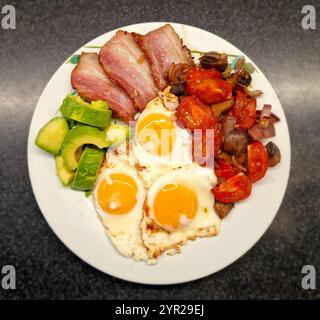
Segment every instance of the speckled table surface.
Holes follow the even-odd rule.
[[[153,299],[164,298],[171,299],[300,298],[320,298],[320,288],[312,291],[306,291],[301,288],[301,267],[306,264],[312,264],[320,273],[320,196],[320,175],[319,171],[320,143],[319,127],[320,121],[319,103],[320,99],[320,30],[304,30],[301,26],[301,9],[305,1],[235,1],[169,1],[149,0],[86,1],[82,0],[56,1],[0,1],[1,7],[6,3],[14,4],[17,11],[17,30],[0,30],[0,139],[1,143],[0,160],[0,265],[13,264],[17,272],[17,289],[13,291],[0,290],[0,298],[59,298]],[[278,214],[269,229],[256,245],[240,259],[222,271],[198,281],[179,285],[159,287],[134,284],[119,280],[99,272],[83,262],[64,246],[44,221],[31,190],[27,166],[27,136],[32,114],[40,94],[53,73],[66,58],[80,46],[99,35],[118,27],[146,21],[170,21],[189,24],[208,30],[226,39],[247,53],[262,69],[278,94],[286,114],[291,136],[292,150],[291,174],[286,194]],[[315,7],[320,13],[320,4],[314,0]]]

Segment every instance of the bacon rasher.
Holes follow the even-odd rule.
[[[145,58],[145,56],[135,41],[130,33],[123,31],[118,31],[115,36],[108,41],[102,48],[100,51],[99,60],[108,76],[126,91],[140,111],[143,110],[148,102],[157,96],[157,89],[154,83],[149,64]]]
[[[115,116],[127,121],[132,120],[134,115],[137,111],[132,101],[123,89],[107,77],[102,66],[100,65],[97,53],[81,53],[80,62],[72,72],[71,79],[72,86],[77,91],[80,96],[90,101],[97,100],[103,100],[108,102]]]

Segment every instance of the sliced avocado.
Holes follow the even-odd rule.
[[[62,115],[69,119],[77,121],[81,123],[87,124],[92,126],[104,128],[109,126],[111,120],[112,112],[109,108],[107,102],[100,100],[96,101],[92,101],[91,104],[83,100],[80,96],[68,95],[64,100],[60,108]]]
[[[59,153],[63,142],[66,135],[69,129],[66,119],[60,117],[56,117],[51,120],[44,126],[40,130],[36,138],[35,143],[37,146],[51,153],[55,154]]]
[[[77,125],[77,121],[74,121],[76,120],[66,118],[67,121],[70,129],[71,129],[75,126]]]
[[[64,161],[61,155],[55,155],[55,159],[56,169],[58,176],[61,182],[64,186],[68,186],[72,181],[74,177],[74,171],[71,171],[67,169],[64,163]]]
[[[75,158],[78,163],[80,159],[83,152],[84,146],[82,146],[78,148],[75,153]]]
[[[104,132],[96,128],[91,127],[84,125],[79,125],[69,130],[63,142],[61,150],[61,154],[64,160],[66,167],[70,170],[75,170],[78,166],[78,161],[76,157],[77,151],[80,147],[86,144],[91,144],[96,146],[101,149],[107,147],[108,145],[106,141],[105,134]]]
[[[111,147],[115,147],[119,145],[127,139],[129,139],[129,132],[130,134],[129,126],[125,123],[121,121],[118,120],[114,120],[114,121],[108,128],[104,129],[104,130],[106,134],[106,139],[108,143]]]
[[[71,186],[72,189],[80,191],[85,191],[92,190],[94,186],[98,172],[99,170],[105,155],[105,150],[98,149],[92,146],[87,146],[83,152],[79,162],[78,168],[77,168],[74,180]]]

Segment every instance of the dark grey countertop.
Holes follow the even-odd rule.
[[[320,106],[320,22],[317,30],[304,30],[301,26],[301,9],[306,1],[208,1],[202,0],[182,1],[137,0],[97,1],[4,1],[0,0],[0,8],[6,3],[15,4],[17,12],[17,30],[0,30],[0,133],[1,148],[0,155],[0,265],[11,264],[17,268],[17,289],[13,291],[0,290],[0,298],[59,298],[154,299],[163,298],[172,299],[299,298],[320,298],[320,288],[312,291],[306,291],[301,288],[301,267],[306,264],[314,265],[320,275],[320,175],[319,171],[320,147]],[[99,35],[118,27],[147,21],[169,21],[190,24],[214,33],[226,39],[247,53],[263,71],[272,84],[278,95],[285,111],[291,136],[292,150],[291,174],[286,194],[280,209],[273,223],[258,243],[240,259],[222,271],[200,280],[185,284],[159,287],[134,284],[119,280],[99,272],[80,260],[62,244],[46,223],[37,205],[31,189],[27,166],[27,137],[32,114],[41,93],[51,76],[69,55],[85,43]],[[320,5],[318,1],[307,1],[314,4],[320,14]]]

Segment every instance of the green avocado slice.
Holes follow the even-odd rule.
[[[66,118],[74,120],[78,122],[90,125],[96,127],[104,128],[109,126],[111,121],[112,112],[109,108],[107,103],[101,100],[93,101],[89,103],[85,101],[79,96],[68,95],[64,100],[60,108],[60,111]]]
[[[106,133],[106,139],[107,141],[110,145],[110,147],[115,147],[119,145],[123,142],[129,139],[130,134],[130,130],[128,125],[122,121],[116,120],[110,124],[110,126],[106,128],[102,130]]]
[[[55,159],[56,169],[58,176],[61,182],[64,186],[68,186],[72,181],[74,177],[74,171],[69,171],[65,166],[64,161],[61,155],[55,155]]]
[[[98,149],[92,146],[87,146],[83,152],[79,162],[78,168],[77,168],[74,180],[71,186],[72,190],[85,191],[89,191],[93,189],[96,179],[99,170],[105,155],[105,150]]]
[[[85,125],[79,125],[69,130],[63,142],[61,149],[61,154],[63,158],[65,165],[70,171],[75,170],[78,166],[78,161],[76,155],[78,149],[82,146],[86,144],[91,144],[96,146],[101,149],[107,147],[108,145],[105,137],[105,133],[101,131],[97,128],[90,127]]]
[[[51,119],[48,123],[41,128],[36,138],[35,143],[36,145],[44,150],[53,154],[59,154],[62,144],[67,133],[69,129],[67,121],[63,118],[59,117],[54,117],[56,118]]]

